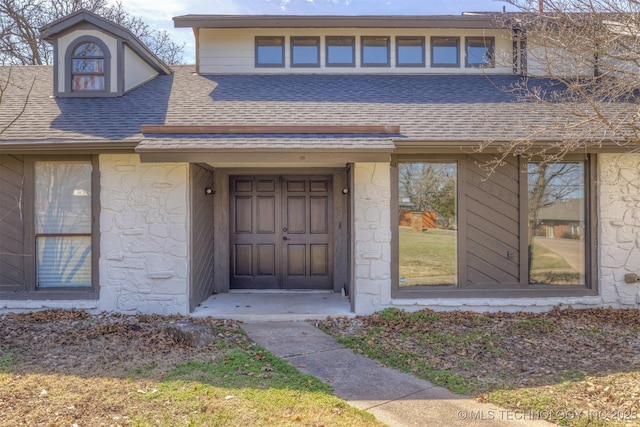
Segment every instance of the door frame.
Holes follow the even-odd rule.
[[[350,240],[349,211],[351,192],[342,190],[349,189],[346,168],[286,168],[286,173],[283,173],[283,168],[218,168],[214,170],[214,289],[216,293],[229,293],[231,271],[230,234],[230,176],[261,176],[266,175],[310,177],[320,175],[331,176],[333,182],[332,189],[333,205],[332,209],[333,241],[332,249],[333,273],[333,292],[340,292],[344,289],[350,289],[350,265],[349,248]]]

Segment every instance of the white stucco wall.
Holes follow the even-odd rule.
[[[101,184],[100,247],[100,292],[99,309],[107,311],[116,311],[128,313],[188,314],[188,308],[188,164],[140,163],[138,155],[100,155]]]
[[[356,164],[353,169],[354,189],[354,298],[356,314],[367,314],[392,306],[408,310],[427,308],[439,310],[510,311],[545,311],[557,306],[570,306],[581,308],[593,306],[638,307],[640,303],[640,284],[626,284],[624,278],[627,273],[640,274],[640,154],[609,155],[598,155],[598,205],[599,255],[599,295],[583,297],[515,298],[392,298],[390,268],[392,249],[390,243],[390,170],[388,164]]]

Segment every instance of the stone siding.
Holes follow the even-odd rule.
[[[130,313],[188,314],[188,288],[189,278],[188,265],[188,164],[141,163],[137,155],[100,155],[101,184],[100,247],[100,295],[99,306],[100,310]]]
[[[390,165],[386,163],[359,163],[354,165],[353,171],[354,189],[354,211],[353,225],[354,243],[354,286],[355,310],[357,314],[370,313],[382,309],[391,304],[391,239],[390,216],[391,197],[390,190]]]
[[[598,184],[599,212],[599,229],[600,287],[603,300],[607,304],[626,306],[640,304],[640,284],[625,284],[625,274],[631,273],[640,274],[640,154],[626,154],[620,155],[604,154],[598,156],[599,175]]]

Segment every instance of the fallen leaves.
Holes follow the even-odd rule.
[[[640,370],[640,310],[603,308],[587,309],[557,309],[543,313],[479,313],[462,311],[438,312],[427,310],[411,313],[390,309],[368,316],[361,316],[354,319],[330,318],[318,325],[335,336],[347,338],[353,342],[355,352],[368,353],[372,347],[380,355],[388,358],[399,352],[410,355],[410,360],[404,364],[413,374],[426,376],[426,370],[451,372],[461,376],[483,400],[487,391],[499,389],[544,390],[556,402],[570,402],[570,407],[608,410],[640,407],[640,383],[638,377]]]
[[[16,314],[12,313],[0,318],[0,360],[5,352],[11,357],[19,358],[22,369],[30,367],[48,372],[60,372],[84,375],[90,372],[99,376],[102,371],[125,377],[133,367],[140,366],[143,371],[156,370],[161,371],[163,362],[180,361],[191,355],[200,355],[208,360],[217,355],[215,349],[233,346],[247,347],[251,344],[240,331],[239,324],[230,320],[198,319],[176,316],[142,315],[137,316],[104,313],[93,316],[83,311],[71,310],[47,310]],[[178,340],[165,329],[170,322],[181,320],[196,323],[210,328],[215,338],[211,344],[199,350]]]

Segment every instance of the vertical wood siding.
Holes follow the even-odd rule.
[[[511,284],[519,282],[519,262],[520,258],[519,243],[520,224],[519,219],[519,187],[520,175],[517,161],[511,160],[504,167],[498,168],[490,177],[478,166],[491,158],[484,156],[473,156],[468,163],[466,178],[466,206],[467,228],[466,232],[467,284]]]
[[[191,191],[191,282],[189,299],[190,311],[194,310],[198,305],[213,293],[214,285],[214,197],[205,193],[205,187],[213,187],[213,172],[197,165],[192,165],[190,175]]]
[[[22,156],[6,155],[0,155],[0,291],[13,291],[25,289],[24,274],[24,265],[25,261],[23,209],[24,161]]]

